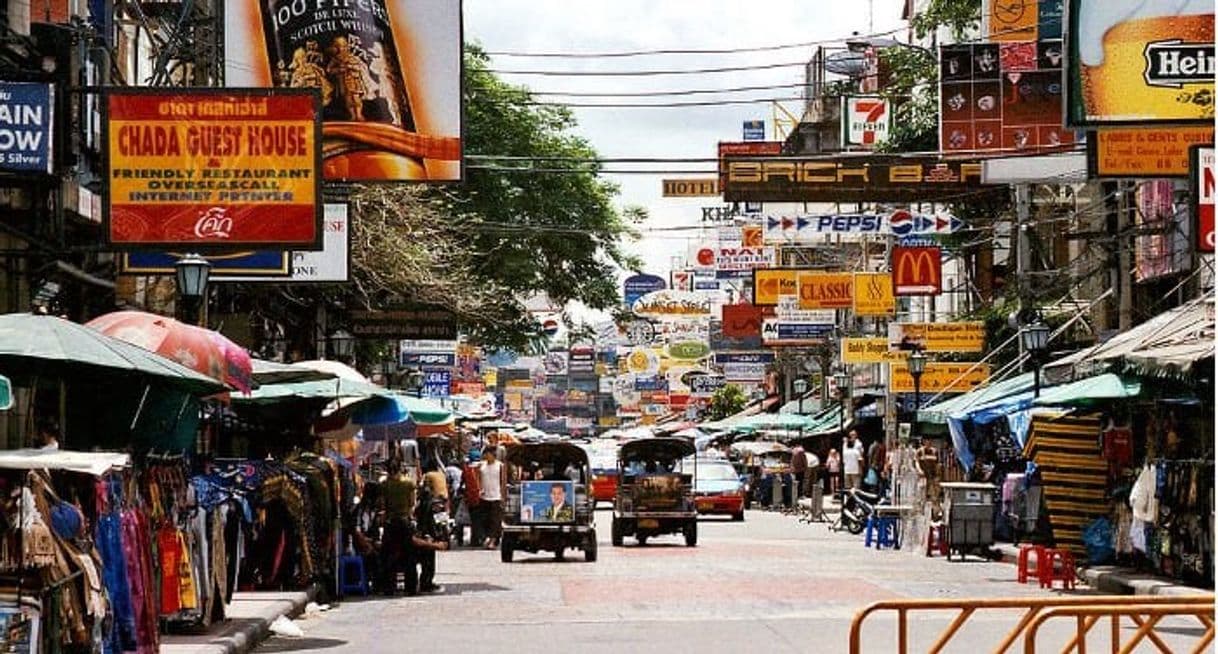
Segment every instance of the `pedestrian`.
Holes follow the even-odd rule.
[[[866,476],[867,483],[874,487],[877,493],[883,494],[886,484],[886,465],[887,453],[886,448],[881,439],[877,439],[867,448],[867,461],[868,469]]]
[[[802,444],[797,444],[792,451],[791,465],[792,473],[794,480],[794,500],[804,496],[806,490],[805,483],[809,467],[808,456]]]
[[[939,476],[940,476],[938,451],[933,445],[929,437],[923,436],[922,445],[915,451],[915,465],[918,473],[924,482],[927,501],[937,503],[939,496]]]
[[[411,531],[407,551],[406,589],[408,594],[414,594],[413,590],[419,593],[438,593],[443,591],[442,587],[434,583],[436,567],[436,552],[446,550],[448,546],[448,538],[444,535],[442,526],[436,520],[435,510],[439,496],[434,496],[430,491],[430,487],[425,485],[419,494],[419,504],[416,510],[416,520]]]
[[[60,432],[57,421],[48,418],[39,421],[37,432],[37,438],[36,447],[44,451],[57,451],[59,448],[59,440]]]
[[[831,448],[826,458],[826,469],[829,481],[829,492],[831,496],[836,496],[839,490],[840,484],[839,476],[841,472],[841,459],[836,449]]]
[[[855,430],[850,430],[846,441],[843,445],[842,458],[843,469],[845,477],[845,488],[850,489],[859,489],[865,453],[861,442]]]
[[[392,596],[396,590],[396,577],[399,572],[404,572],[407,566],[413,532],[413,514],[417,497],[417,486],[412,476],[404,472],[400,461],[390,461],[388,468],[388,476],[381,486],[384,509],[384,529],[381,550],[381,584],[382,592]],[[406,593],[412,595],[418,590],[409,583],[410,576],[407,572]]]
[[[477,465],[481,457],[481,452],[477,450],[471,450],[462,472],[461,485],[461,499],[469,519],[470,531],[470,543],[475,545],[484,543],[485,539],[483,508],[481,504],[481,490]],[[458,510],[458,516],[462,513]],[[464,539],[458,538],[459,542]]]
[[[502,463],[497,460],[497,454],[494,448],[487,448],[482,451],[483,462],[478,470],[478,478],[480,491],[479,504],[482,509],[482,517],[484,522],[485,546],[489,549],[498,548],[502,524],[502,506],[503,498],[502,494],[505,483],[505,469]]]
[[[422,474],[420,465],[421,461],[418,443],[416,439],[403,439],[400,444],[399,450],[401,457],[401,462],[403,470],[412,476],[416,483],[421,479]]]
[[[445,512],[449,511],[447,475],[441,469],[437,461],[433,460],[427,464],[426,471],[423,475],[422,480],[423,487],[426,488],[432,498],[436,500],[442,500],[443,508]]]

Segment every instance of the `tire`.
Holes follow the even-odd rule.
[[[513,561],[514,547],[511,537],[505,534],[501,538],[500,546],[501,554],[501,561],[504,563],[510,563]]]
[[[636,539],[639,546],[645,546],[647,541],[649,537],[648,535],[636,535]]]
[[[743,510],[739,512],[732,514],[731,519],[735,522],[739,522],[744,521],[744,514]]]
[[[596,561],[598,557],[598,545],[595,536],[595,532],[593,532],[591,541],[584,550],[585,561],[591,563]]]
[[[691,522],[684,527],[683,530],[686,547],[695,547],[697,544],[697,522]]]
[[[857,535],[863,533],[865,526],[865,522],[848,517],[843,522],[843,523],[849,533],[853,535]]]
[[[615,518],[612,522],[611,531],[611,542],[613,547],[619,547],[623,545],[624,538],[619,521]]]

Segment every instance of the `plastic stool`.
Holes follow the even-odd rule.
[[[1036,578],[1039,579],[1041,569],[1046,564],[1046,547],[1042,545],[1030,544],[1024,544],[1019,546],[1019,552],[1017,562],[1017,582],[1022,584],[1027,583],[1029,575],[1034,573]],[[1035,568],[1030,568],[1030,554],[1035,554],[1036,560],[1036,564]]]
[[[340,578],[339,582],[341,594],[357,593],[367,596],[369,592],[369,586],[365,571],[364,561],[361,556],[341,556],[340,561]]]
[[[1068,551],[1048,548],[1044,550],[1046,558],[1043,563],[1038,558],[1038,575],[1041,588],[1053,588],[1054,581],[1063,581],[1063,589],[1074,589],[1076,577],[1075,562],[1072,554]]]
[[[930,557],[936,553],[945,556],[949,553],[949,545],[945,531],[945,525],[940,523],[932,525],[928,528],[927,544],[925,556]]]

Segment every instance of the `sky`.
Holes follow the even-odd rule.
[[[537,53],[542,52],[581,53],[671,49],[729,49],[802,43],[891,30],[906,26],[900,18],[904,0],[618,0],[606,3],[583,0],[463,0],[465,38],[491,52]],[[773,138],[773,108],[767,103],[670,108],[574,108],[579,125],[575,132],[587,139],[603,157],[715,157],[717,141],[740,140],[743,120],[766,120],[767,138]],[[646,262],[645,271],[667,277],[674,255],[683,255],[699,231],[654,231],[701,224],[701,207],[722,204],[715,198],[661,198],[661,178],[714,177],[715,163],[640,164],[636,167],[699,171],[693,174],[605,175],[621,186],[619,205],[643,205],[650,215],[641,239],[627,248]],[[613,76],[544,76],[502,73],[502,78],[538,92],[627,93],[803,83],[802,65],[770,69],[681,75]],[[816,46],[758,52],[601,58],[544,58],[495,55],[491,59],[494,70],[599,71],[645,71],[746,66],[808,61]],[[658,103],[675,101],[799,97],[799,88],[701,95],[640,98],[545,98],[567,102],[609,102]],[[783,102],[793,114],[801,114],[799,101]]]

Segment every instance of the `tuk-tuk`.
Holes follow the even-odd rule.
[[[697,513],[693,493],[693,486],[697,472],[695,463],[692,469],[681,470],[680,461],[695,454],[695,446],[689,441],[678,438],[646,438],[627,442],[621,445],[618,456],[619,482],[615,498],[612,526],[612,545],[621,547],[625,536],[634,536],[640,545],[652,536],[673,533],[683,533],[687,547],[694,547],[697,542]]]
[[[589,459],[584,448],[566,442],[519,443],[508,447],[505,462],[508,468],[508,483],[500,545],[502,562],[511,562],[515,551],[520,550],[536,553],[540,551],[553,551],[556,559],[562,560],[566,548],[583,549],[586,562],[597,560],[597,537],[594,524],[594,502],[589,492],[590,474]]]

